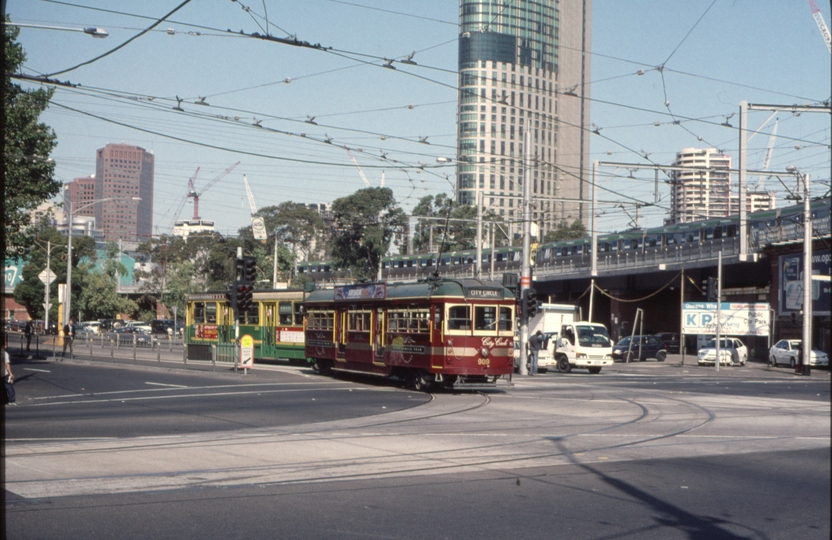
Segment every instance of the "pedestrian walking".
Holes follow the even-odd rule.
[[[6,398],[4,403],[11,405],[17,405],[16,400],[15,391],[13,386],[14,378],[11,368],[10,359],[8,352],[8,339],[7,336],[4,340],[3,350],[4,360],[3,376]]]
[[[62,358],[65,356],[67,347],[69,347],[70,355],[71,359],[73,356],[73,343],[75,336],[74,319],[70,318],[69,323],[65,325],[63,329],[64,333],[63,349],[62,354]]]
[[[29,352],[30,350],[30,346],[33,334],[34,334],[34,326],[31,320],[28,320],[25,326],[24,331],[26,338],[26,351]]]
[[[538,372],[538,359],[540,351],[543,347],[544,339],[542,333],[539,329],[529,340],[530,371],[530,375],[535,376]]]

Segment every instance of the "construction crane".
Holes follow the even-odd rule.
[[[249,205],[251,212],[251,217],[252,231],[254,238],[265,242],[267,239],[267,235],[264,218],[261,216],[256,216],[257,209],[252,190],[251,189],[246,175],[243,175],[244,182]]]
[[[243,175],[244,182],[247,196],[250,208],[252,217],[257,213],[256,203],[251,189],[248,181],[246,175]]]
[[[348,147],[345,145],[343,146],[347,153],[350,159],[355,166],[366,187],[370,187],[370,184],[363,171],[350,151]],[[383,171],[380,183],[380,187],[384,187],[385,181],[385,175]]]
[[[814,0],[808,0],[813,16],[830,53],[832,55],[832,37],[819,8]]]
[[[200,192],[197,192],[192,181],[189,185],[189,193],[187,194],[187,198],[194,198],[194,205],[193,220],[199,220],[199,199],[205,192],[231,172],[241,163],[237,162],[226,169],[221,173],[207,183]],[[196,175],[191,179],[195,179]]]
[[[174,226],[180,215],[189,196],[188,194],[194,190],[194,183],[200,169],[198,166],[194,174],[190,178],[188,182],[188,189],[185,196],[182,199],[176,210],[173,215],[173,220]]]

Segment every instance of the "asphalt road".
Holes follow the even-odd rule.
[[[830,538],[830,375],[815,369],[810,378],[756,364],[743,368],[683,366],[672,357],[665,363],[617,364],[598,375],[548,373],[534,378],[514,376],[513,385],[486,392],[420,394],[402,389],[393,383],[364,378],[323,379],[300,367],[262,367],[247,375],[78,360],[15,362],[19,406],[5,409],[5,517],[7,538],[378,538],[760,538]]]

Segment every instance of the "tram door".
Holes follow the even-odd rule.
[[[348,311],[346,307],[343,307],[336,310],[335,331],[337,343],[336,359],[340,361],[346,361],[346,344],[348,336],[347,328]]]
[[[262,324],[262,352],[263,356],[272,355],[274,346],[276,341],[276,330],[277,308],[275,302],[263,302],[263,310],[264,320]]]
[[[372,341],[373,357],[373,362],[377,364],[384,364],[384,337],[385,335],[384,330],[385,314],[383,308],[379,308],[374,312],[373,331]]]

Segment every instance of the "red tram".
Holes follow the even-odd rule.
[[[317,371],[327,375],[332,369],[399,377],[413,389],[428,390],[435,386],[452,387],[495,385],[498,377],[513,373],[513,342],[516,299],[512,292],[498,282],[472,279],[433,279],[412,283],[367,283],[314,291],[305,299],[305,351]]]

